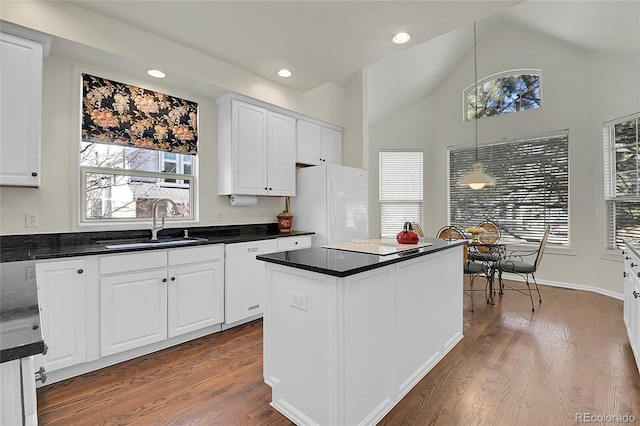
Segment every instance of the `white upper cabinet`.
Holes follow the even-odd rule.
[[[295,167],[296,131],[294,118],[271,111],[264,107],[227,96],[218,100],[218,195],[238,194],[255,195],[288,196],[295,195]]]
[[[319,165],[323,162],[328,162],[336,164],[342,164],[342,132],[338,130],[313,122],[302,119],[298,119],[297,124],[297,163],[309,165]]]
[[[40,186],[40,150],[42,95],[42,74],[44,47],[42,43],[33,40],[2,32],[0,38],[0,108],[2,112],[2,124],[0,128],[0,185],[36,187]]]
[[[296,121],[294,118],[273,112],[268,112],[268,136],[267,140],[268,188],[269,195],[295,196],[296,128]]]

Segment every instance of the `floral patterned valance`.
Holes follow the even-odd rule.
[[[83,73],[82,77],[83,89],[82,140],[88,142],[119,144],[183,154],[196,154],[198,137],[197,126],[197,103],[94,76]]]

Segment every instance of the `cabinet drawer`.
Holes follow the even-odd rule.
[[[126,272],[139,271],[147,269],[161,268],[167,266],[167,250],[155,250],[142,253],[131,253],[114,255],[100,256],[99,267],[101,275]]]
[[[285,237],[277,239],[277,251],[288,251],[311,247],[311,236],[302,236],[298,237]]]
[[[168,252],[168,262],[169,266],[179,265],[193,263],[205,262],[224,258],[224,247],[221,243],[220,245],[211,245],[200,247],[195,247],[175,249]]]

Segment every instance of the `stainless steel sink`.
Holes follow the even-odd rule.
[[[204,238],[192,237],[187,238],[164,238],[153,241],[149,239],[139,240],[127,240],[115,241],[104,246],[108,249],[144,248],[168,246],[179,246],[193,244],[209,240]]]

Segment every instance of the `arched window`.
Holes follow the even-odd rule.
[[[523,110],[541,107],[541,70],[511,70],[492,75],[478,81],[477,88],[477,94],[478,98],[477,109],[478,118],[487,117]],[[476,108],[476,85],[472,84],[463,91],[464,106],[464,121],[474,120]]]

